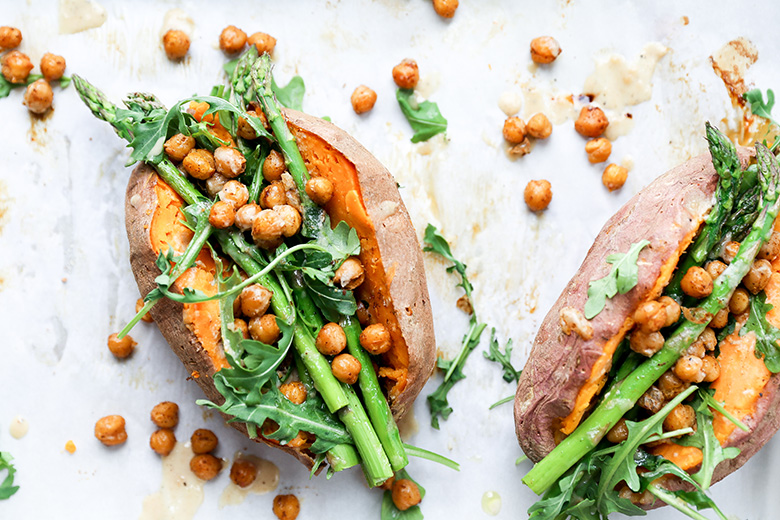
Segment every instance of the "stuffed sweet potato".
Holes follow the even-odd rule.
[[[599,518],[616,511],[642,515],[642,509],[670,503],[688,510],[680,490],[697,494],[698,501],[714,507],[704,492],[710,485],[743,465],[780,427],[778,345],[780,320],[770,306],[780,303],[780,232],[773,230],[778,209],[778,164],[765,147],[735,149],[722,134],[708,126],[711,153],[691,160],[658,178],[629,201],[601,230],[582,265],[542,323],[518,387],[514,405],[517,437],[526,455],[537,464],[522,480],[538,493],[547,493],[530,511],[532,517],[565,518],[581,510]]]

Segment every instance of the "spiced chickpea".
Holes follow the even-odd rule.
[[[582,108],[574,126],[576,131],[584,137],[595,138],[601,136],[607,128],[609,123],[607,118],[601,108],[590,105]]]
[[[261,207],[256,204],[252,203],[241,206],[236,212],[235,225],[242,231],[246,231],[251,230],[255,218],[261,210]]]
[[[705,264],[704,268],[711,277],[713,281],[719,277],[723,273],[727,267],[726,264],[718,260],[713,260]]]
[[[626,440],[628,436],[628,430],[625,419],[621,418],[615,425],[607,434],[607,440],[612,443],[617,444],[622,442]]]
[[[180,133],[177,133],[167,140],[164,144],[164,150],[167,156],[174,162],[181,162],[194,148],[196,143],[194,137]]]
[[[365,278],[365,272],[362,264],[357,257],[351,257],[346,259],[336,271],[334,275],[333,281],[335,285],[343,289],[349,290],[353,290],[362,284]]]
[[[667,319],[665,306],[659,301],[648,301],[640,304],[634,314],[633,318],[636,324],[639,325],[643,332],[648,333],[658,331],[665,325]]]
[[[767,242],[763,244],[758,254],[758,258],[767,260],[771,261],[775,259],[780,253],[780,231],[773,231],[770,238]]]
[[[259,284],[255,283],[244,288],[240,294],[242,313],[246,316],[251,318],[263,316],[268,310],[273,292]]]
[[[237,135],[242,138],[248,140],[253,140],[257,138],[257,133],[254,127],[243,117],[239,117],[237,124]],[[257,112],[253,111],[247,111],[248,116],[258,117]]]
[[[559,316],[561,329],[564,334],[569,335],[573,332],[586,341],[592,339],[594,331],[593,327],[579,308],[568,306],[560,309]]]
[[[713,280],[709,273],[703,268],[696,266],[691,266],[681,280],[681,290],[687,295],[696,298],[704,298],[710,295],[713,289]]]
[[[190,462],[190,469],[200,480],[209,481],[216,477],[222,469],[222,461],[211,454],[206,453],[195,455]]]
[[[685,352],[686,355],[691,355],[696,356],[700,358],[704,357],[706,350],[702,342],[697,340],[686,349]]]
[[[541,36],[533,39],[530,44],[530,51],[532,60],[536,63],[541,64],[547,64],[551,63],[560,55],[561,51],[560,45],[553,37],[547,36]]]
[[[66,60],[61,56],[50,53],[45,53],[41,59],[40,66],[41,72],[45,80],[49,82],[61,79],[64,74],[66,66]]]
[[[242,50],[247,41],[247,36],[245,32],[233,25],[229,25],[222,30],[219,39],[219,45],[221,50],[229,54],[233,54]]]
[[[362,301],[358,301],[357,306],[356,316],[360,324],[365,327],[369,324],[370,318],[370,314],[368,306],[365,302],[361,300]]]
[[[208,218],[209,222],[214,228],[221,229],[225,229],[231,227],[235,221],[235,210],[233,205],[227,202],[219,200],[215,202],[211,207]]]
[[[721,257],[726,264],[730,264],[737,254],[740,247],[740,243],[735,241],[729,241],[725,246],[721,255]]]
[[[144,301],[142,298],[138,298],[140,299],[137,299],[135,309],[137,314],[144,306]],[[149,323],[153,322],[153,318],[152,318],[150,313],[148,312],[140,319],[143,321]]]
[[[346,348],[346,336],[342,328],[339,324],[331,322],[324,325],[318,333],[315,342],[315,346],[323,355],[334,356],[341,353]]]
[[[237,458],[233,463],[230,470],[230,480],[240,488],[245,488],[251,485],[256,479],[258,471],[257,466],[250,460],[242,458]]]
[[[696,422],[696,415],[694,410],[691,406],[684,404],[678,404],[663,421],[663,429],[667,432],[674,431],[686,428],[695,428]]]
[[[720,365],[718,360],[714,356],[710,355],[707,355],[702,358],[702,369],[705,375],[704,382],[713,382],[719,378],[720,374]]]
[[[261,32],[257,32],[248,37],[247,44],[256,46],[258,54],[261,55],[264,53],[272,54],[275,48],[277,41],[275,38],[268,34]]]
[[[533,180],[528,183],[524,190],[524,200],[528,208],[532,211],[544,211],[549,205],[553,196],[550,182],[544,179],[541,180]]]
[[[26,81],[33,67],[32,63],[27,55],[18,51],[11,51],[2,58],[2,74],[10,83],[20,84]]]
[[[504,139],[511,144],[519,144],[525,139],[526,129],[525,122],[520,118],[516,116],[512,116],[505,120],[502,131]]]
[[[169,429],[175,428],[177,426],[179,419],[179,408],[176,403],[168,401],[158,403],[153,408],[150,415],[152,421],[158,428]]]
[[[302,218],[298,210],[287,204],[277,206],[273,209],[279,216],[283,223],[283,229],[282,234],[286,237],[291,237],[297,234],[302,224]]]
[[[362,365],[357,359],[349,354],[340,354],[332,360],[332,372],[335,377],[343,383],[351,385],[357,381]]]
[[[235,209],[237,210],[248,202],[249,195],[248,188],[241,182],[234,180],[230,180],[223,186],[218,195],[220,200],[229,204]]]
[[[546,139],[552,134],[552,125],[548,118],[542,113],[538,113],[530,118],[526,125],[526,133],[531,137],[538,139]]]
[[[710,322],[709,326],[714,329],[720,329],[724,328],[728,324],[729,312],[728,307],[717,312]]]
[[[353,109],[356,114],[362,114],[371,111],[375,105],[377,98],[377,93],[366,85],[361,85],[356,87],[352,94],[350,99]]]
[[[0,49],[4,50],[16,48],[21,44],[23,38],[21,32],[18,28],[7,26],[2,26],[0,29]]]
[[[651,386],[640,398],[637,403],[641,407],[649,411],[654,414],[659,412],[663,407],[665,403],[665,399],[662,391],[655,386]]]
[[[285,187],[281,181],[274,181],[261,191],[260,198],[260,203],[263,208],[270,209],[281,205],[286,204],[287,200]]]
[[[663,327],[667,327],[670,326],[678,321],[680,316],[681,310],[680,306],[675,300],[668,296],[663,296],[658,300],[664,307],[666,318]]]
[[[249,333],[254,340],[270,345],[274,344],[278,339],[280,335],[280,330],[277,323],[276,316],[273,314],[265,314],[265,315],[252,318],[249,322],[248,327]]]
[[[228,181],[228,178],[218,173],[215,173],[205,181],[206,190],[210,197],[212,198],[216,197]]]
[[[459,5],[459,0],[433,0],[433,6],[436,13],[443,18],[448,18],[448,19],[453,17]]]
[[[670,400],[672,399],[688,388],[689,384],[684,382],[674,374],[673,370],[668,370],[660,377],[656,384],[656,385],[663,394],[666,400]]]
[[[109,350],[116,358],[123,359],[128,357],[133,353],[134,349],[137,344],[129,334],[120,339],[118,337],[118,333],[113,333],[108,337],[107,344]]]
[[[395,480],[395,476],[392,476],[379,486],[380,489],[385,490],[392,490],[392,484],[393,486]]]
[[[218,438],[211,430],[205,429],[198,429],[193,432],[190,440],[193,453],[198,454],[203,454],[212,452],[218,446]]]
[[[659,332],[651,332],[647,333],[640,329],[636,329],[631,332],[630,341],[630,348],[634,351],[646,357],[650,357],[659,351],[663,347],[664,341],[663,335]]]
[[[392,69],[392,77],[397,86],[402,89],[414,89],[418,83],[419,79],[419,71],[418,66],[415,60],[407,58],[403,60]]]
[[[392,501],[399,510],[404,511],[420,503],[421,499],[421,495],[419,489],[415,483],[408,479],[396,479],[393,484],[392,489]]]
[[[159,455],[166,456],[170,454],[175,446],[176,440],[174,432],[170,429],[165,428],[154,431],[152,434],[149,442],[151,449]]]
[[[235,148],[224,146],[220,146],[214,150],[214,157],[216,172],[221,174],[231,179],[235,178],[244,173],[246,166],[246,160],[243,154]]]
[[[252,236],[256,243],[265,249],[274,249],[280,245],[282,241],[282,235],[285,227],[285,223],[277,212],[271,209],[264,209],[256,215],[252,225]]]
[[[277,181],[281,179],[282,174],[286,171],[286,166],[283,155],[278,150],[272,150],[265,159],[263,165],[262,170],[264,178],[269,182]]]
[[[625,183],[627,179],[628,171],[626,168],[616,164],[609,164],[605,169],[602,175],[602,184],[611,192],[620,189]]]
[[[642,506],[649,506],[655,503],[657,499],[651,492],[645,491],[641,493],[632,491],[627,485],[623,485],[618,493],[619,497],[630,501],[634,504]]]
[[[295,520],[300,512],[300,504],[298,499],[295,495],[289,494],[279,495],[274,497],[272,509],[279,520]]]
[[[279,386],[280,392],[290,401],[295,404],[300,405],[306,400],[307,394],[306,388],[302,382],[298,381],[290,381]]]
[[[703,381],[705,375],[702,369],[703,365],[702,359],[696,356],[684,355],[676,362],[672,369],[674,373],[681,381],[689,383],[699,383]]]
[[[701,341],[707,351],[712,351],[716,348],[718,341],[715,333],[713,329],[708,326],[701,334],[697,340],[697,341]]]
[[[204,149],[193,149],[185,156],[182,162],[182,166],[187,173],[198,180],[206,180],[215,174],[215,161],[212,153]]]
[[[606,137],[597,137],[599,138],[592,139],[587,142],[585,146],[585,150],[588,157],[589,163],[594,164],[604,162],[608,159],[611,154],[612,148],[611,142]]]
[[[102,418],[97,421],[94,428],[94,435],[100,442],[106,446],[113,446],[121,444],[127,441],[127,436],[125,419],[119,415],[110,415]]]
[[[762,291],[767,286],[772,274],[772,265],[767,259],[759,259],[754,261],[747,275],[743,278],[742,283],[746,289],[755,295]]]
[[[43,79],[39,79],[27,86],[23,99],[23,104],[27,106],[28,110],[33,113],[40,115],[45,113],[51,108],[53,100],[53,92],[51,86]]]
[[[359,340],[362,347],[372,355],[378,355],[387,352],[391,346],[391,338],[386,326],[380,323],[376,323],[365,328],[360,335]]]
[[[246,321],[239,318],[235,318],[233,324],[233,330],[241,334],[244,339],[250,339],[249,327]],[[238,301],[238,299],[235,300]]]
[[[744,313],[748,309],[750,302],[748,291],[742,287],[738,287],[734,292],[729,302],[729,310],[732,314],[737,315]]]
[[[172,30],[167,31],[163,37],[163,46],[168,59],[173,60],[178,60],[184,57],[188,52],[190,45],[190,40],[187,34],[180,30]]]
[[[306,182],[305,189],[306,193],[312,201],[319,205],[323,205],[328,203],[332,197],[334,192],[334,187],[331,181],[323,177],[312,177]]]

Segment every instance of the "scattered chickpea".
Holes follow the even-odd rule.
[[[17,28],[8,26],[0,27],[0,49],[6,50],[18,47],[21,43],[23,38],[21,31]]]
[[[691,406],[684,404],[678,404],[663,421],[663,430],[669,432],[691,427],[695,429],[696,421],[696,415],[694,410]]]
[[[240,488],[245,488],[251,485],[256,479],[258,470],[256,465],[252,461],[238,457],[232,464],[230,472],[230,480]]]
[[[135,310],[137,314],[144,306],[144,302],[143,298],[138,298],[136,303]],[[153,322],[153,318],[149,312],[148,312],[140,319],[143,321],[149,323]]]
[[[246,165],[246,160],[243,154],[235,148],[224,146],[220,146],[214,150],[214,157],[216,172],[232,179],[237,177],[245,171]]]
[[[568,336],[573,331],[585,341],[592,339],[594,331],[592,326],[580,309],[569,306],[561,309],[559,316],[562,332]]]
[[[612,443],[616,444],[620,443],[624,441],[628,438],[628,429],[624,418],[621,418],[615,425],[607,434],[607,440]]]
[[[546,139],[552,134],[552,125],[548,118],[542,113],[538,113],[531,117],[531,118],[526,125],[526,133],[531,137],[538,139]]]
[[[672,369],[675,375],[682,381],[688,383],[699,383],[703,381],[705,375],[702,369],[703,367],[703,363],[701,358],[694,356],[687,355],[680,358],[675,364]]]
[[[150,445],[151,449],[161,456],[165,456],[169,455],[175,446],[176,440],[174,432],[170,429],[159,429],[152,433],[150,437]]]
[[[640,398],[637,403],[641,407],[649,411],[654,414],[659,412],[663,407],[665,403],[665,399],[662,391],[655,386],[651,386]]]
[[[255,317],[250,320],[248,326],[249,333],[254,340],[270,345],[274,344],[278,339],[280,334],[280,330],[277,323],[275,314],[266,314],[260,317]]]
[[[65,445],[65,450],[70,454],[71,454],[75,453],[77,449],[75,444],[72,440],[68,440]]]
[[[242,231],[247,231],[252,229],[252,225],[256,216],[261,211],[261,207],[258,205],[253,203],[241,206],[236,212],[235,225]]]
[[[334,356],[341,353],[346,348],[346,336],[342,328],[339,324],[331,322],[324,325],[320,330],[317,335],[315,342],[316,347],[323,355]]]
[[[252,318],[261,316],[266,313],[270,305],[271,298],[274,292],[259,284],[253,284],[244,288],[240,294],[242,313],[246,316]]]
[[[217,229],[225,229],[231,227],[235,221],[235,211],[234,207],[231,203],[220,200],[215,202],[212,206],[210,210],[208,219],[210,224]]]
[[[736,257],[740,247],[740,242],[730,241],[725,246],[721,257],[726,264],[730,264],[732,260]]]
[[[666,309],[662,303],[658,301],[648,301],[640,304],[634,313],[633,320],[641,327],[642,331],[648,333],[658,331],[663,328],[667,320]]]
[[[226,53],[233,54],[242,50],[247,41],[247,36],[245,32],[233,25],[229,25],[223,29],[220,35],[219,42],[220,49]]]
[[[180,30],[168,30],[163,37],[163,46],[168,59],[173,60],[178,60],[184,57],[188,52],[190,45],[190,40],[186,33]]]
[[[273,181],[261,191],[260,198],[260,203],[263,208],[269,209],[273,209],[274,207],[286,204],[287,200],[285,187],[281,181]]]
[[[205,184],[206,190],[210,197],[212,198],[216,197],[228,181],[228,178],[215,172],[212,176],[205,180]]]
[[[713,289],[713,280],[709,273],[703,268],[696,266],[691,266],[681,280],[681,288],[686,295],[696,298],[703,298],[709,296]]]
[[[331,181],[323,177],[312,177],[307,182],[305,186],[305,190],[310,199],[320,206],[328,203],[332,197],[334,192],[334,187]]]
[[[277,495],[273,501],[273,511],[279,520],[295,520],[300,512],[300,504],[298,499],[295,495],[289,494],[284,495]]]
[[[459,5],[459,0],[433,0],[433,6],[436,13],[443,18],[448,18],[448,19],[453,17]]]
[[[151,420],[158,428],[167,429],[171,429],[177,426],[179,419],[179,408],[176,403],[168,401],[163,401],[154,406],[151,412]]]
[[[279,386],[280,392],[290,401],[295,404],[300,405],[306,400],[307,394],[306,388],[302,382],[298,381],[290,381]]]
[[[412,481],[408,479],[396,479],[393,484],[392,491],[392,501],[399,510],[404,511],[420,503],[421,499],[421,494],[416,484]]]
[[[675,300],[668,296],[662,296],[658,301],[664,306],[664,310],[666,315],[666,319],[663,327],[667,327],[672,325],[678,321],[681,313],[681,307]]]
[[[536,63],[541,64],[548,64],[553,62],[561,53],[561,48],[559,43],[553,37],[547,36],[541,36],[533,39],[530,44],[530,51],[532,60]]]
[[[627,178],[628,170],[621,166],[614,164],[609,164],[605,169],[602,175],[602,184],[611,192],[620,189],[625,183]]]
[[[607,128],[609,123],[603,111],[599,107],[591,106],[586,106],[581,109],[578,119],[575,122],[575,130],[584,137],[595,138],[601,136]]]
[[[45,113],[51,108],[53,100],[53,92],[51,87],[47,81],[43,79],[39,79],[27,86],[22,103],[27,106],[28,110],[33,113],[40,115]]]
[[[707,382],[713,382],[719,378],[720,374],[720,365],[718,360],[714,356],[710,355],[707,355],[702,358],[702,369],[705,374],[704,381]]]
[[[20,84],[26,81],[33,67],[32,63],[27,55],[18,51],[10,51],[2,59],[2,74],[10,83]]]
[[[541,211],[546,209],[550,204],[552,197],[551,185],[549,181],[543,179],[541,180],[533,180],[528,183],[524,191],[524,199],[526,204],[531,211]]]
[[[376,355],[382,354],[388,351],[391,346],[391,339],[390,334],[384,324],[376,323],[365,328],[360,335],[359,339],[361,346],[371,354]]]
[[[729,302],[729,310],[732,314],[737,315],[744,313],[748,309],[750,302],[748,291],[741,287],[738,287],[734,292],[730,301]]]
[[[353,109],[356,114],[363,114],[373,109],[377,99],[377,93],[366,85],[359,85],[353,92],[350,99]]]
[[[660,377],[656,384],[663,394],[666,400],[670,400],[672,399],[688,388],[689,384],[684,382],[678,377],[675,374],[673,370],[668,370]]]
[[[211,430],[205,429],[196,429],[191,436],[191,447],[194,454],[204,454],[212,452],[217,446],[218,442],[218,438]]]
[[[173,162],[180,162],[195,148],[195,141],[194,137],[180,133],[178,133],[167,140],[164,144],[164,151]]]
[[[264,161],[262,169],[264,178],[269,182],[277,181],[281,179],[282,174],[286,171],[286,164],[283,156],[278,150],[272,150]]]
[[[523,120],[515,115],[505,120],[502,131],[504,139],[511,144],[520,144],[525,138],[526,126]]]
[[[123,359],[128,357],[133,353],[134,349],[137,344],[130,335],[126,335],[121,339],[118,338],[118,333],[112,333],[108,338],[107,345],[109,350],[116,358]]]
[[[365,278],[365,272],[362,264],[358,258],[354,257],[351,257],[346,259],[336,271],[334,275],[333,281],[335,285],[343,289],[349,290],[353,290],[362,284]]]
[[[211,480],[218,475],[222,468],[222,464],[221,460],[210,454],[198,454],[191,459],[190,464],[190,469],[196,476],[202,480],[207,481]]]
[[[418,83],[419,79],[419,71],[418,66],[415,60],[406,58],[392,69],[392,74],[394,81],[399,88],[404,89],[414,89]]]
[[[235,180],[231,180],[226,182],[226,183],[220,191],[218,195],[220,200],[229,204],[235,209],[237,210],[248,202],[249,196],[248,188],[241,182]]]
[[[277,41],[276,39],[268,34],[261,32],[257,32],[248,37],[247,41],[250,46],[255,45],[260,56],[264,53],[272,54],[275,48]]]
[[[647,357],[650,357],[659,351],[664,346],[664,339],[662,334],[656,331],[647,333],[640,329],[632,331],[630,339],[630,348],[636,352]]]
[[[234,322],[234,330],[240,333],[245,340],[250,338],[249,326],[245,320],[239,318],[235,318],[233,324]]]
[[[40,66],[41,72],[45,80],[49,82],[61,79],[64,74],[66,66],[66,60],[61,56],[50,53],[45,53],[41,59]]]
[[[763,244],[758,254],[758,258],[767,260],[771,261],[775,259],[780,253],[780,231],[773,231],[770,238],[767,242]]]
[[[274,249],[280,245],[282,241],[282,234],[285,227],[285,223],[279,214],[273,210],[269,209],[264,209],[257,214],[252,225],[252,236],[256,244],[265,249]]]
[[[109,415],[98,420],[95,425],[94,434],[99,441],[106,446],[113,446],[123,444],[127,439],[127,434],[125,428],[125,419],[119,415]]]
[[[349,385],[353,384],[357,381],[359,373],[362,367],[361,363],[354,357],[349,354],[340,354],[332,360],[332,374],[340,381]]]
[[[592,139],[587,142],[585,146],[585,150],[587,154],[589,162],[593,164],[604,162],[609,158],[612,150],[612,144],[606,137],[599,137],[598,138]]]
[[[719,311],[715,315],[710,322],[709,326],[714,329],[720,329],[724,328],[728,324],[729,312],[728,308],[724,308]]]
[[[204,149],[193,149],[185,156],[182,162],[182,166],[187,173],[193,177],[200,180],[205,180],[215,174],[215,161],[212,153]]]
[[[713,281],[719,277],[723,273],[727,267],[726,264],[718,260],[713,260],[705,264],[705,269],[712,279]]]
[[[773,272],[771,263],[765,259],[759,259],[754,261],[747,275],[743,278],[742,283],[746,289],[755,295],[762,291],[767,285]]]

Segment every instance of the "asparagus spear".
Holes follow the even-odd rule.
[[[606,434],[663,373],[667,371],[704,330],[709,323],[709,319],[702,323],[696,323],[686,320],[672,333],[661,350],[627,377],[613,386],[604,396],[600,404],[578,428],[526,474],[522,481],[538,494],[544,492],[581,458],[594,448]],[[780,167],[777,160],[765,146],[757,143],[756,147],[759,178],[762,194],[759,214],[748,235],[742,243],[738,253],[726,270],[715,280],[713,292],[699,306],[709,317],[713,316],[727,305],[734,291],[749,270],[762,244],[769,238],[780,207],[778,188],[780,181]]]

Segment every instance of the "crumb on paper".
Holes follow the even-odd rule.
[[[65,445],[65,449],[69,454],[73,454],[75,453],[77,449],[75,444],[72,440],[68,440]]]

